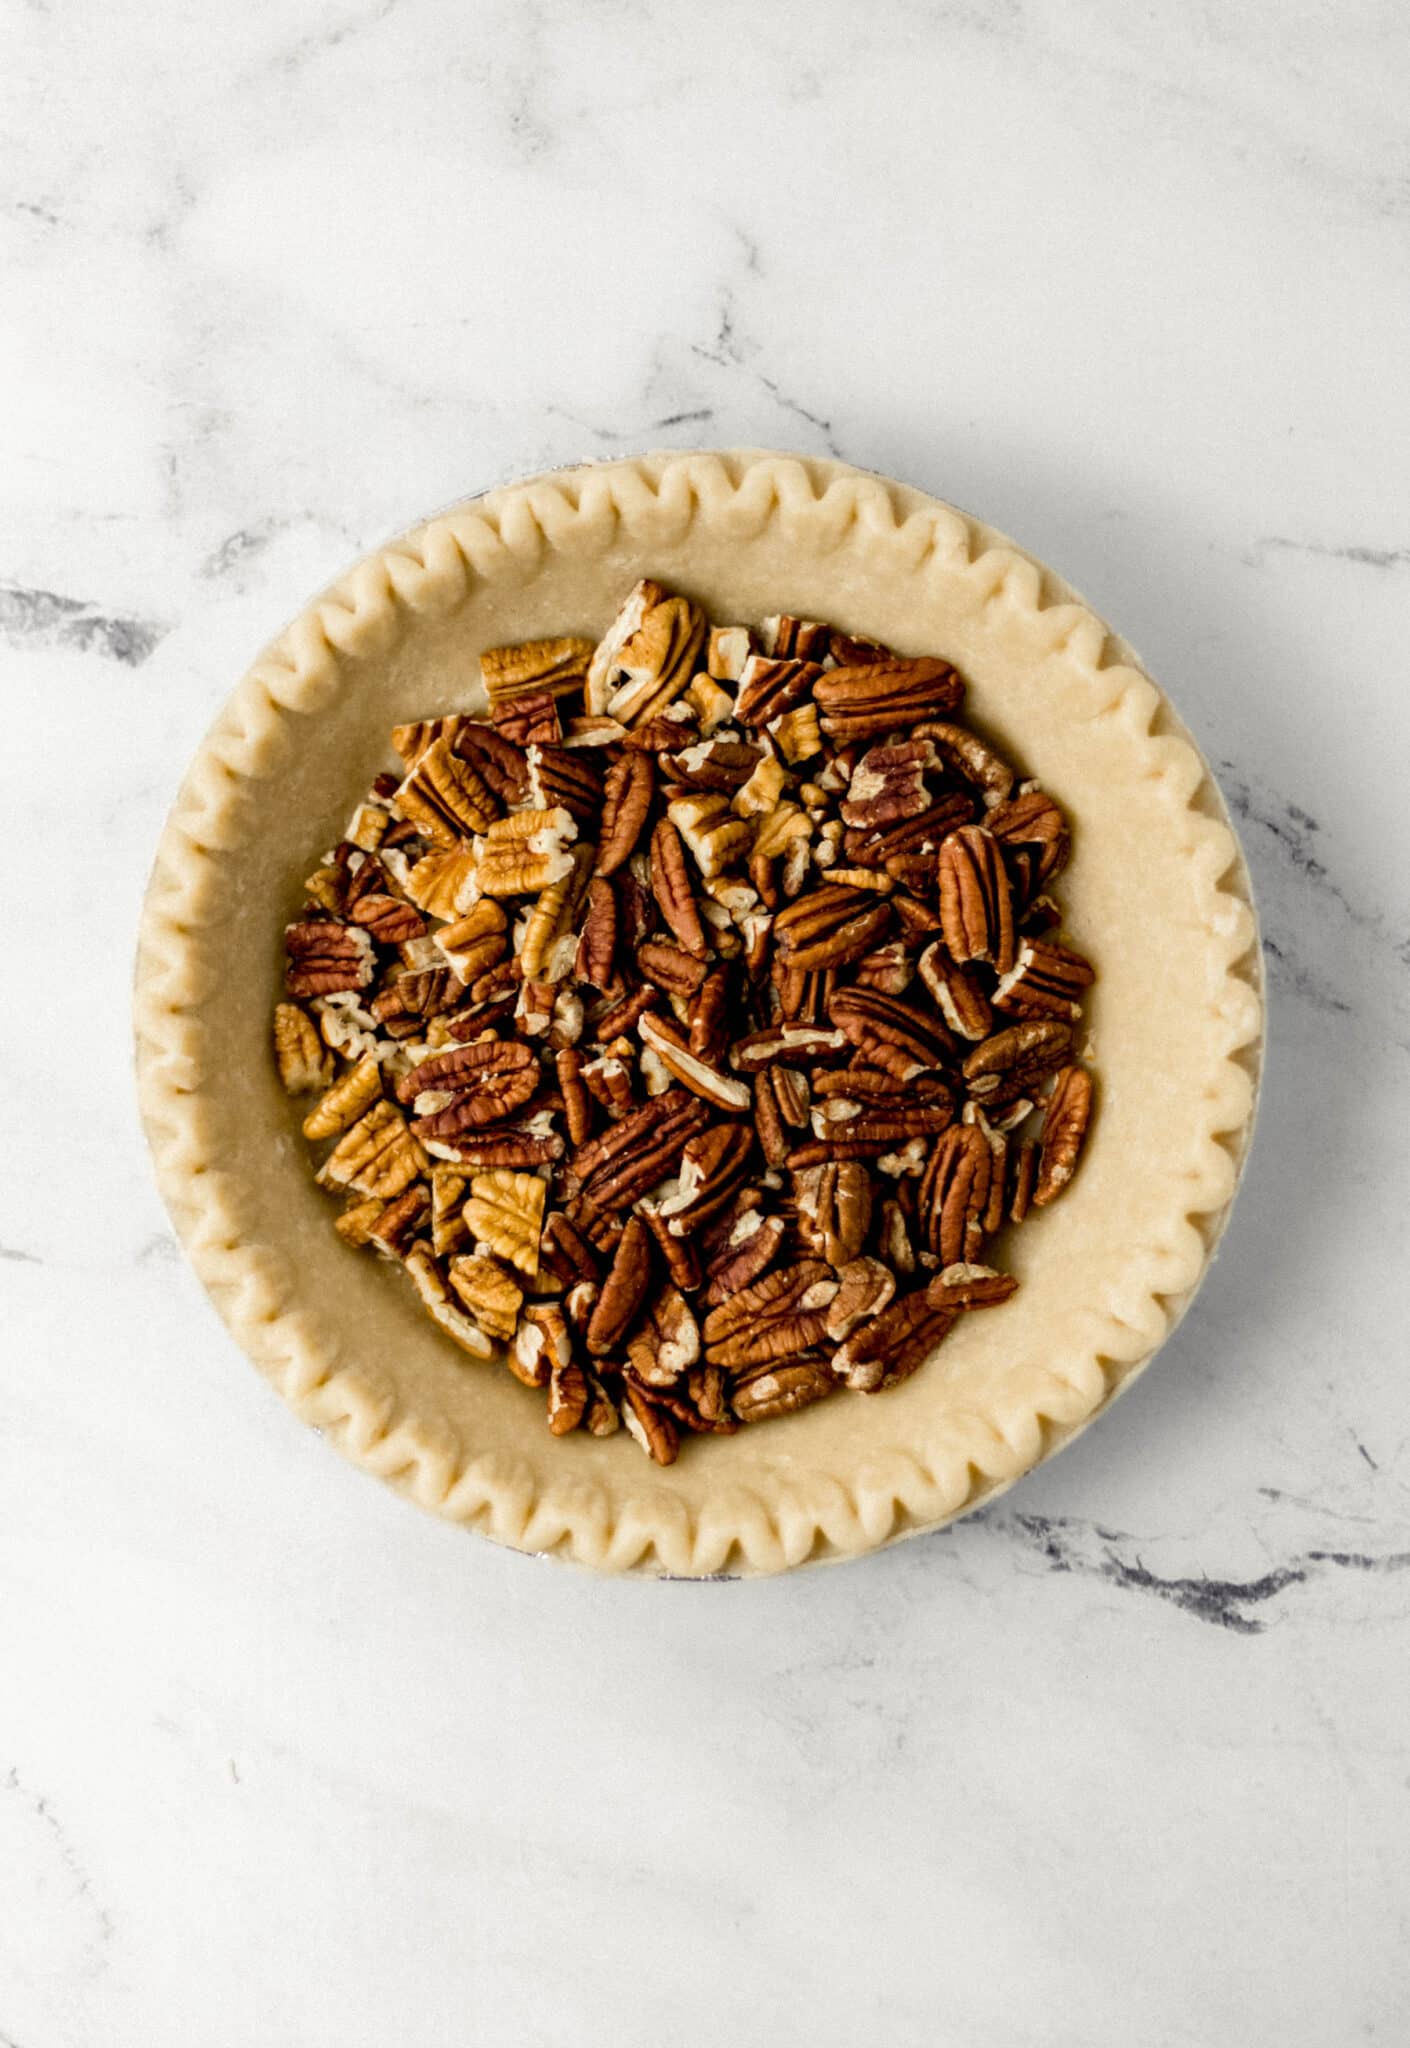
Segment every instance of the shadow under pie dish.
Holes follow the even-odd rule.
[[[1156,689],[1072,593],[1005,541],[934,499],[832,463],[745,453],[648,458],[563,471],[472,500],[369,559],[302,615],[250,672],[198,757],[163,837],[144,919],[137,1001],[141,1096],[165,1197],[201,1276],[239,1340],[295,1407],[355,1457],[431,1507],[505,1542],[607,1568],[690,1574],[761,1571],[852,1554],[944,1521],[1008,1484],[1080,1429],[1148,1360],[1192,1295],[1223,1224],[1252,1122],[1261,1016],[1255,927],[1239,852],[1208,771]],[[1098,1108],[1080,1170],[1057,1202],[985,1244],[982,1258],[1020,1283],[994,1313],[957,1315],[932,1359],[887,1393],[835,1395],[776,1420],[698,1439],[667,1469],[649,1464],[625,1435],[549,1434],[537,1395],[496,1364],[465,1357],[379,1259],[340,1244],[298,1128],[312,1101],[286,1096],[269,1052],[269,1015],[281,997],[282,941],[320,854],[345,842],[349,814],[381,773],[390,827],[428,824],[395,798],[411,769],[387,750],[391,729],[447,714],[486,721],[479,662],[485,651],[565,636],[593,648],[643,577],[684,598],[720,627],[823,619],[843,637],[955,669],[966,685],[960,719],[1057,799],[1072,824],[1072,859],[1058,881],[1063,949],[1096,965],[1073,1067],[1095,1074]],[[400,938],[395,877],[379,907],[387,945],[430,946],[443,922]],[[669,1062],[691,1019],[663,1000],[653,1048]],[[817,673],[865,668],[868,649],[843,647]],[[947,706],[918,700],[914,725],[945,723]],[[422,1090],[432,1120],[447,1106]]]

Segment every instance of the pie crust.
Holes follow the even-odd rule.
[[[159,845],[143,916],[135,1001],[140,1103],[164,1198],[198,1274],[235,1337],[290,1404],[353,1458],[429,1508],[511,1546],[604,1569],[690,1576],[761,1573],[858,1554],[947,1521],[1005,1488],[1076,1434],[1143,1369],[1187,1306],[1221,1235],[1251,1133],[1260,1059],[1263,978],[1248,877],[1219,792],[1191,739],[1130,650],[1059,580],[1005,538],[934,498],[832,461],[741,451],[650,456],[565,469],[472,498],[362,561],[293,622],[240,683],[192,764]],[[279,992],[282,934],[312,847],[331,843],[385,759],[390,727],[430,712],[481,707],[477,656],[482,647],[568,631],[600,634],[626,588],[646,574],[699,599],[714,620],[752,622],[771,612],[820,617],[909,653],[943,653],[968,678],[967,714],[1043,781],[1074,821],[1074,854],[1061,884],[1067,934],[1099,968],[1086,1019],[1100,1102],[1081,1170],[1061,1202],[999,1240],[993,1260],[1023,1282],[1002,1313],[965,1318],[923,1371],[877,1398],[843,1395],[786,1419],[700,1442],[668,1470],[648,1466],[629,1437],[549,1436],[538,1397],[502,1370],[467,1361],[378,1262],[351,1255],[334,1234],[268,1049],[269,1012]]]

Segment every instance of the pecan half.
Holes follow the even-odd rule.
[[[301,1007],[292,1003],[278,1003],[274,1012],[273,1040],[276,1064],[286,1093],[295,1094],[327,1088],[332,1078],[333,1062],[313,1021]]]
[[[716,1307],[748,1287],[763,1274],[779,1255],[787,1233],[787,1224],[781,1215],[765,1215],[761,1210],[746,1210],[734,1218],[724,1243],[707,1268],[704,1298],[708,1307]]]
[[[642,1043],[656,1053],[672,1077],[709,1105],[727,1113],[741,1113],[751,1108],[752,1096],[748,1083],[720,1071],[681,1045],[652,1013],[647,1012],[640,1018],[637,1028]]]
[[[613,1256],[613,1260],[587,1328],[586,1347],[593,1356],[602,1357],[614,1350],[628,1331],[641,1308],[651,1282],[650,1232],[638,1215],[628,1219]]]
[[[375,956],[371,938],[363,931],[329,921],[295,923],[286,928],[284,941],[287,958],[285,985],[290,997],[310,997],[368,988],[375,976]]]
[[[678,1188],[659,1203],[657,1212],[672,1237],[686,1237],[707,1224],[726,1207],[747,1166],[753,1140],[749,1126],[741,1124],[716,1124],[691,1137],[682,1150]]]
[[[986,821],[989,831],[1004,847],[1032,851],[1036,857],[1035,883],[1040,887],[1062,870],[1070,856],[1071,840],[1066,820],[1059,806],[1043,792],[1033,789],[1024,791],[989,812]]]
[[[915,738],[929,741],[940,761],[952,774],[962,778],[977,790],[986,806],[991,808],[1005,801],[1013,790],[1016,779],[1013,769],[998,752],[966,726],[941,721],[926,721],[917,728]]]
[[[532,695],[554,698],[582,688],[595,649],[592,640],[565,636],[488,649],[480,657],[481,675],[491,706],[496,708]]]
[[[643,753],[622,753],[608,770],[604,787],[596,871],[599,876],[609,877],[623,866],[635,848],[649,814],[654,786],[654,772],[651,757]]]
[[[956,1049],[946,1027],[913,1006],[881,991],[854,987],[835,991],[828,1004],[829,1017],[855,1047],[873,1057],[883,1045],[903,1058],[904,1070],[892,1064],[892,1072],[904,1072],[905,1078],[942,1067],[952,1058]]]
[[[673,995],[689,996],[703,984],[707,970],[703,959],[685,952],[677,946],[658,942],[646,942],[637,948],[637,963],[643,975],[662,989]]]
[[[755,655],[746,660],[735,701],[735,714],[742,724],[761,729],[811,698],[823,674],[821,666],[809,660]]]
[[[993,1170],[993,1155],[984,1134],[972,1125],[951,1125],[938,1140],[920,1185],[919,1200],[924,1242],[943,1267],[975,1259],[982,1244]]]
[[[1040,1208],[1052,1202],[1070,1181],[1087,1135],[1092,1110],[1093,1090],[1091,1075],[1079,1065],[1062,1068],[1046,1106],[1042,1128],[1040,1158],[1031,1199]]]
[[[993,994],[993,1007],[1009,1015],[1025,1017],[1051,1017],[1073,1022],[1080,1016],[1083,993],[1095,980],[1095,971],[1085,957],[1057,943],[1036,937],[1020,940],[1013,968],[997,982]]]
[[[700,1358],[700,1329],[684,1293],[670,1282],[653,1297],[638,1328],[629,1339],[626,1348],[627,1361],[636,1377],[648,1387],[673,1387]]]
[[[679,1436],[675,1422],[659,1403],[650,1399],[644,1390],[631,1381],[624,1382],[621,1417],[630,1435],[656,1464],[666,1466],[674,1463],[678,1454]]]
[[[1014,961],[1013,909],[1008,879],[996,840],[984,827],[970,825],[959,828],[942,842],[938,862],[940,918],[946,947],[956,964],[979,961],[991,964],[1000,975],[1007,974]]]
[[[731,1405],[735,1416],[743,1423],[756,1423],[789,1414],[837,1392],[837,1383],[821,1355],[797,1357],[752,1367],[738,1377],[731,1393]]]
[[[988,1106],[1013,1102],[1067,1063],[1072,1050],[1072,1028],[1064,1023],[1031,1020],[1010,1027],[983,1041],[964,1061],[962,1071],[970,1095]]]
[[[932,1305],[925,1289],[899,1297],[873,1319],[860,1325],[832,1356],[832,1372],[850,1389],[866,1393],[885,1391],[910,1377],[928,1358],[959,1318],[960,1310]]]
[[[826,1311],[825,1334],[834,1343],[845,1340],[863,1320],[876,1317],[893,1299],[896,1284],[894,1273],[881,1259],[862,1255],[843,1264],[838,1270],[839,1292]]]
[[[836,667],[819,678],[812,691],[821,712],[821,729],[841,745],[900,727],[912,727],[924,719],[948,717],[963,700],[963,683],[953,668],[941,659],[893,659],[856,666]]]
[[[791,1176],[799,1233],[807,1249],[838,1270],[858,1257],[870,1226],[872,1202],[871,1175],[861,1160],[829,1161],[794,1170]]]
[[[420,757],[396,792],[396,801],[403,814],[414,821],[425,836],[437,845],[450,846],[462,838],[485,831],[500,814],[500,803],[472,765],[453,754],[446,739],[436,739]]]
[[[707,951],[704,933],[687,866],[684,845],[676,827],[668,816],[659,821],[652,836],[649,862],[652,893],[666,923],[685,952],[703,959]]]
[[[859,889],[823,887],[801,898],[776,916],[772,933],[781,959],[792,969],[806,971],[842,966],[869,953],[891,921],[889,904]]]
[[[826,1311],[838,1290],[838,1282],[830,1267],[821,1261],[806,1259],[789,1268],[767,1274],[709,1313],[702,1328],[706,1361],[736,1371],[744,1367],[783,1358],[820,1343],[825,1335]]]

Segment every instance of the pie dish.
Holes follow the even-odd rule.
[[[1004,1488],[1084,1427],[1147,1363],[1193,1296],[1227,1216],[1252,1125],[1262,1018],[1260,960],[1247,876],[1219,794],[1190,738],[1126,647],[1059,581],[1002,537],[931,497],[834,463],[746,452],[649,457],[566,470],[471,499],[365,560],[297,619],[242,682],[194,763],[161,842],[142,923],[136,1006],[141,1103],[165,1199],[200,1276],[238,1340],[293,1406],[353,1457],[428,1507],[514,1546],[608,1569],[691,1576],[760,1572],[853,1555],[946,1521]],[[1087,1022],[1103,1106],[1078,1179],[1061,1202],[1006,1250],[1021,1289],[1001,1315],[969,1317],[927,1369],[875,1402],[822,1402],[789,1422],[719,1440],[708,1458],[652,1470],[619,1439],[542,1437],[529,1393],[507,1375],[468,1367],[409,1301],[330,1237],[266,1043],[280,970],[281,906],[297,887],[311,840],[336,840],[353,792],[379,771],[388,728],[435,705],[472,704],[481,649],[563,630],[601,633],[620,590],[646,575],[691,592],[714,616],[815,615],[909,653],[940,651],[967,676],[976,719],[1062,797],[1077,830],[1064,888],[1067,930],[1102,966]]]

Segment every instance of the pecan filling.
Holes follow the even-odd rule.
[[[404,1267],[432,1320],[465,1351],[544,1391],[551,1432],[627,1430],[658,1464],[675,1460],[683,1433],[722,1433],[799,1410],[843,1388],[874,1394],[907,1379],[965,1315],[1006,1301],[1018,1283],[984,1262],[991,1239],[1060,1195],[1076,1168],[1092,1114],[1093,1080],[1076,1056],[1091,964],[1060,939],[1052,886],[1071,850],[1068,822],[1054,800],[961,721],[964,681],[943,658],[912,658],[804,618],[712,627],[696,603],[646,581],[631,592],[602,642],[566,637],[489,650],[481,660],[489,717],[451,713],[396,728],[401,773],[379,775],[285,931],[287,999],[274,1012],[274,1056],[288,1092],[318,1094],[304,1124],[322,1187],[345,1198],[336,1231]]]

